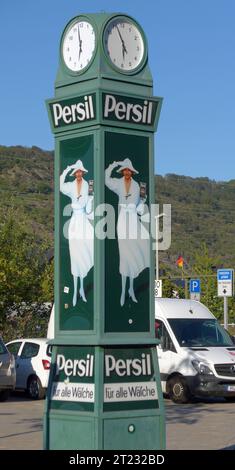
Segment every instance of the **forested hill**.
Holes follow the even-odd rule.
[[[160,203],[170,203],[172,206],[172,241],[170,250],[166,253],[162,252],[160,257],[166,266],[169,264],[173,267],[178,256],[181,255],[186,259],[186,270],[188,266],[190,272],[190,264],[196,251],[200,252],[203,244],[205,243],[212,258],[218,258],[217,267],[235,268],[235,179],[225,182],[217,182],[204,177],[194,178],[172,174],[168,174],[167,176],[155,176],[156,186],[156,200]]]
[[[220,257],[222,267],[235,267],[235,179],[225,182],[216,182],[204,177],[194,178],[172,174],[164,176],[155,176],[156,202],[162,204],[166,203],[172,205],[172,241],[170,249],[161,253],[160,258],[167,271],[174,271],[176,258],[181,254],[185,259],[187,268],[194,256],[196,250],[200,250],[203,242],[207,245],[211,257]],[[0,146],[0,216],[2,220],[7,207],[14,206],[19,220],[23,215],[27,217],[29,228],[42,238],[49,237],[53,245],[53,152],[42,150],[38,147],[26,148],[21,146],[11,147]]]
[[[53,152],[44,151],[37,147],[27,148],[21,146],[9,147],[0,146],[0,220],[2,220],[2,214],[6,211],[6,207],[10,207],[15,206],[17,217],[20,220],[23,215],[27,217],[30,230],[37,232],[38,237],[43,238],[49,236],[52,241],[53,233],[53,182],[54,160]]]

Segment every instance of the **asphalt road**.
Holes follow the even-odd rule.
[[[42,418],[45,401],[34,401],[24,397],[24,395],[11,396],[7,402],[0,402],[0,450],[22,450],[38,450],[42,449]]]
[[[222,400],[209,400],[199,401],[192,404],[182,405],[176,405],[169,400],[165,400],[167,439],[167,449],[172,450],[205,450],[228,449],[235,450],[235,403],[229,403]],[[32,401],[22,395],[17,395],[11,397],[8,401],[0,404],[0,450],[16,450],[20,449],[29,450],[38,450],[42,449],[42,418],[44,409],[45,401]]]
[[[209,400],[199,401],[192,404],[182,405],[176,405],[169,400],[165,400],[167,443],[167,449],[172,450],[217,450],[221,449],[228,450],[235,450],[235,403],[227,402],[223,399],[217,400]]]

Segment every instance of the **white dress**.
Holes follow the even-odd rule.
[[[83,278],[86,277],[89,271],[94,264],[94,229],[88,218],[92,218],[91,207],[91,199],[88,195],[88,183],[82,177],[82,183],[80,192],[80,196],[78,196],[76,179],[72,182],[64,182],[66,175],[69,171],[65,170],[60,177],[60,191],[65,195],[71,197],[71,206],[73,210],[73,213],[69,223],[68,234],[71,265],[71,275]]]
[[[105,170],[105,183],[107,187],[118,195],[119,199],[119,212],[117,226],[117,230],[120,262],[119,267],[119,271],[121,275],[136,278],[146,268],[150,268],[150,244],[149,233],[141,222],[139,215],[143,213],[143,204],[140,198],[140,191],[139,184],[132,178],[129,190],[127,195],[124,181],[124,177],[118,178],[112,178],[111,175],[113,168],[112,164]]]

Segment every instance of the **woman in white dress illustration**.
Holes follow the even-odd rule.
[[[60,176],[60,191],[65,195],[71,198],[71,206],[73,210],[72,216],[69,223],[68,233],[71,268],[71,272],[73,276],[74,287],[73,302],[73,306],[75,306],[77,302],[77,291],[78,277],[80,280],[80,287],[79,292],[80,296],[85,303],[87,301],[84,289],[84,279],[94,264],[94,229],[89,219],[93,219],[92,204],[93,196],[89,196],[89,186],[87,182],[83,177],[84,173],[88,172],[84,167],[82,161],[78,160],[75,164],[67,167]],[[71,176],[75,176],[74,182],[65,182],[66,177],[70,172],[72,170]]]
[[[105,183],[108,188],[117,194],[119,198],[119,212],[117,225],[117,229],[119,252],[120,261],[119,266],[119,270],[122,280],[122,289],[120,301],[121,306],[125,304],[126,286],[127,278],[129,278],[129,288],[128,293],[133,302],[137,302],[134,290],[134,281],[145,268],[149,268],[150,264],[150,247],[149,234],[141,222],[139,216],[143,215],[146,198],[140,198],[140,186],[133,178],[133,174],[138,174],[138,171],[134,168],[130,159],[127,158],[122,161],[111,163],[105,171]],[[113,169],[120,166],[117,172],[122,174],[122,178],[117,178],[111,177]]]

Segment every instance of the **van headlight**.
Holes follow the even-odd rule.
[[[200,361],[198,360],[193,360],[192,363],[193,366],[198,373],[204,375],[213,375],[213,373],[208,364]]]

